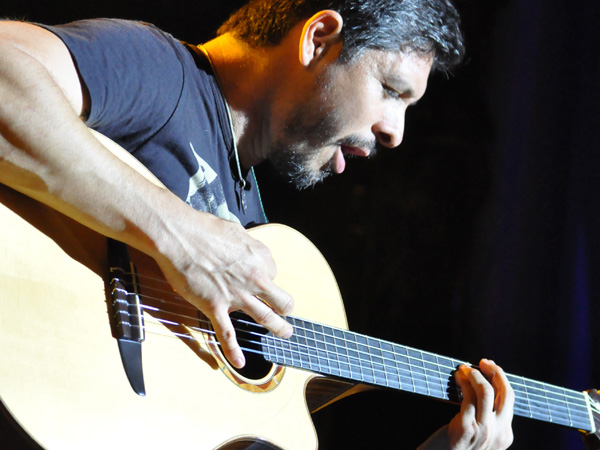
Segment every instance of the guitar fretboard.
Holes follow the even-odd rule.
[[[454,380],[454,371],[466,362],[336,328],[289,316],[288,320],[294,327],[294,335],[285,341],[269,334],[262,337],[263,351],[270,362],[354,381],[406,391],[456,403],[460,402],[462,392]],[[508,379],[515,392],[515,404],[514,411],[516,415],[558,424],[585,431],[593,431],[586,394],[552,385],[509,374]]]

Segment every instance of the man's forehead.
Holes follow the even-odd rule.
[[[434,59],[434,52],[423,54],[412,51],[399,51],[368,49],[364,49],[350,61],[352,63],[361,66],[370,66],[382,72],[389,72],[400,73],[412,70],[415,68],[422,70],[430,70],[433,65]]]
[[[420,70],[425,70],[432,67],[434,59],[434,54],[432,53],[423,54],[412,51],[375,51],[379,58],[378,58],[381,68],[391,70],[402,72],[408,70],[406,69],[412,70],[413,66],[417,66]]]
[[[433,53],[425,54],[409,51],[367,50],[359,59],[363,59],[362,64],[369,65],[371,70],[379,77],[387,83],[392,84],[394,88],[400,90],[413,91],[414,95],[419,97],[424,93],[426,86],[428,77],[431,71],[434,59]]]

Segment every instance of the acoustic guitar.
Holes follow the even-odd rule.
[[[462,395],[452,376],[462,361],[348,331],[342,299],[331,270],[319,251],[301,234],[283,225],[265,225],[249,231],[270,248],[279,271],[275,281],[295,297],[294,316],[287,318],[296,331],[290,339],[279,339],[242,315],[233,314],[239,340],[248,360],[245,370],[236,370],[224,359],[208,320],[170,288],[151,258],[104,237],[24,195],[0,185],[0,409],[5,418],[0,438],[0,448],[11,448],[6,425],[20,433],[19,443],[50,450],[89,449],[171,448],[206,449],[243,448],[254,442],[266,447],[303,450],[318,448],[317,437],[309,413],[360,390],[378,387],[401,390],[458,403]],[[600,422],[600,396],[598,391],[580,392],[508,374],[516,395],[515,414],[580,430],[591,448],[600,448],[597,432]],[[114,152],[141,171],[145,170],[126,152],[99,136]]]

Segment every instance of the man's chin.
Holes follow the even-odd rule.
[[[316,169],[309,168],[312,161],[308,158],[299,158],[297,153],[293,154],[287,153],[283,153],[269,159],[270,163],[277,173],[290,183],[294,185],[298,190],[309,188],[321,182],[333,173],[331,160],[323,167]],[[287,158],[281,158],[283,154]]]
[[[280,173],[285,179],[297,189],[300,190],[310,188],[321,182],[333,173],[329,168],[325,170],[316,172],[307,170],[288,170]]]

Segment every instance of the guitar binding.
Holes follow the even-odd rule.
[[[264,357],[261,339],[256,336],[267,335],[267,330],[257,324],[247,315],[239,311],[230,314],[236,330],[236,337],[246,359],[246,365],[241,369],[235,368],[230,364],[222,353],[220,345],[213,334],[204,334],[205,340],[220,368],[227,378],[244,390],[260,393],[268,392],[276,388],[281,382],[285,371],[284,367],[273,363]]]

